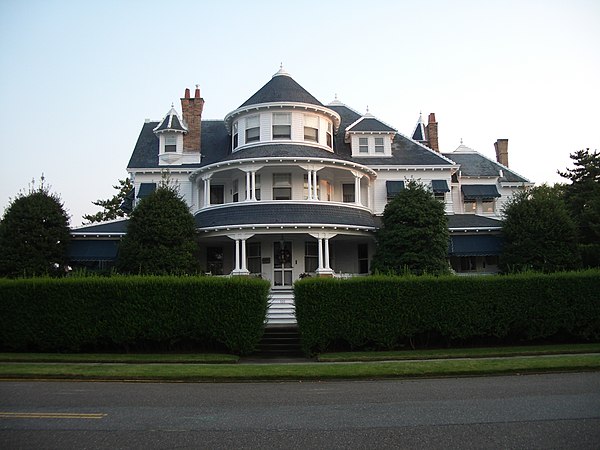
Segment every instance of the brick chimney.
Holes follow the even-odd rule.
[[[436,121],[434,113],[430,113],[428,117],[428,123],[426,127],[426,131],[428,143],[428,145],[433,151],[439,152],[438,135],[438,124]]]
[[[508,157],[508,139],[498,139],[494,144],[496,155],[497,162],[507,167],[509,166]]]
[[[189,131],[183,136],[183,152],[194,152],[199,153],[201,150],[201,117],[204,103],[204,99],[200,97],[200,90],[197,84],[196,86],[194,98],[190,98],[190,92],[189,88],[186,88],[184,98],[181,98],[182,112],[183,120]]]

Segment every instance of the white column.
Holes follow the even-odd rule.
[[[246,180],[245,184],[246,188],[246,196],[245,201],[250,201],[252,200],[252,196],[251,191],[252,190],[251,183],[250,172],[246,172]]]
[[[313,177],[313,183],[314,193],[313,197],[315,200],[319,200],[318,191],[317,186],[318,188],[317,179],[317,172],[315,169],[312,173]]]
[[[235,239],[235,262],[234,273],[238,272],[240,271],[240,267],[239,263],[240,259],[240,250],[239,245],[240,241],[239,239]]]
[[[252,171],[250,172],[251,176],[251,199],[252,201],[256,201],[256,171]]]
[[[317,271],[323,270],[324,269],[323,260],[323,250],[322,246],[323,240],[322,238],[318,238],[318,266]]]
[[[328,270],[331,270],[330,264],[329,251],[329,238],[325,238],[324,241],[324,255],[325,263],[324,268]]]
[[[361,178],[357,175],[355,175],[355,202],[358,206],[359,205],[362,203],[361,200],[361,191],[360,182]]]
[[[247,268],[246,253],[246,239],[241,239],[240,243],[241,245],[241,271],[244,272],[248,272]]]
[[[210,186],[211,188],[210,178],[203,179],[204,183],[204,206],[210,206]]]
[[[307,179],[308,185],[308,195],[307,199],[311,201],[313,197],[312,192],[312,171],[310,170],[308,170],[308,175]]]

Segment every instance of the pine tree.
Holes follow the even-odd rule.
[[[112,220],[128,216],[129,213],[126,208],[122,208],[122,205],[127,202],[127,197],[134,187],[128,177],[122,180],[118,180],[118,185],[114,185],[113,188],[119,191],[112,198],[104,200],[99,199],[99,200],[92,202],[94,205],[102,207],[104,209],[94,214],[84,215],[82,218],[90,223]]]
[[[10,202],[0,223],[0,276],[11,277],[20,277],[64,274],[64,270],[68,262],[68,248],[70,237],[69,224],[69,218],[58,195],[51,193],[42,176],[40,187],[36,188],[33,182],[28,193],[19,193],[15,199]]]
[[[517,272],[525,270],[531,270],[545,272],[552,272],[577,269],[582,264],[577,244],[577,229],[565,206],[562,196],[563,186],[550,187],[546,185],[542,185],[525,191],[517,192],[506,204],[503,211],[504,215],[503,230],[504,246],[500,259],[500,267],[505,272]]]
[[[127,234],[121,242],[117,261],[117,270],[122,273],[139,274],[189,274],[198,272],[197,242],[194,219],[185,202],[181,197],[176,187],[172,186],[167,182],[162,184],[149,196],[141,200],[131,214],[129,221]]]
[[[570,155],[575,167],[564,172],[558,171],[559,175],[570,180],[571,184],[565,185],[565,200],[567,208],[578,228],[578,234],[581,252],[584,257],[585,266],[600,266],[600,152],[587,149],[578,151]]]
[[[447,259],[449,236],[447,225],[447,219],[444,212],[444,205],[434,197],[432,193],[421,184],[411,180],[406,184],[406,188],[401,191],[386,205],[382,220],[382,226],[377,235],[377,248],[371,265],[374,272],[402,274],[407,273],[418,274],[443,274],[449,271]]]

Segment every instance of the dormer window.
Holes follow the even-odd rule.
[[[326,142],[328,147],[333,148],[333,127],[331,122],[328,122],[328,124],[326,136]]]
[[[304,140],[318,143],[319,139],[319,117],[310,115],[304,115]]]
[[[359,153],[363,153],[368,154],[369,151],[368,138],[359,138]]]
[[[260,126],[259,115],[255,115],[246,118],[246,124],[245,139],[246,143],[258,141],[260,140]]]
[[[377,137],[374,139],[375,143],[375,153],[384,153],[384,138],[380,137]]]
[[[275,141],[275,139],[291,139],[291,113],[274,113],[273,116],[272,137]]]
[[[165,152],[176,152],[177,150],[177,135],[165,135],[164,140],[165,138],[164,151]]]

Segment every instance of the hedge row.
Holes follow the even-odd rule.
[[[329,279],[307,279],[296,283],[294,288],[297,318],[304,350],[308,353],[330,349],[333,344],[341,342],[354,349],[369,347],[392,349],[425,335],[433,335],[446,342],[494,338],[507,341],[523,341],[550,338],[560,334],[571,338],[594,340],[600,339],[600,271],[593,270],[585,272],[549,274],[528,274],[482,277],[393,277],[377,276],[345,280]]]
[[[209,344],[220,343],[232,352],[243,354],[253,351],[261,338],[266,314],[269,285],[267,281],[254,279],[199,277],[137,277],[84,278],[0,280],[0,348],[12,351],[81,351],[85,349],[112,348],[168,347],[179,341]]]

